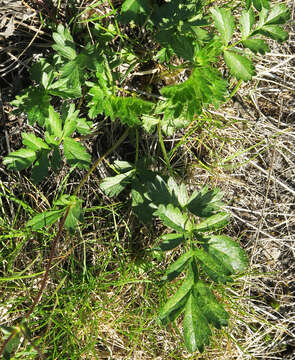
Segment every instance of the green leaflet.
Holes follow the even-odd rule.
[[[11,153],[3,159],[3,164],[7,166],[9,170],[10,169],[20,171],[31,166],[34,161],[35,161],[37,156],[35,151],[28,149],[23,148]]]
[[[169,317],[176,311],[180,308],[183,308],[186,302],[186,299],[193,285],[193,279],[190,278],[185,280],[184,281],[173,296],[168,300],[160,310],[159,313],[159,319],[163,322],[161,323],[166,324],[170,321]]]
[[[44,227],[50,225],[54,223],[63,215],[64,211],[64,209],[59,209],[61,210],[52,210],[46,211],[36,215],[32,219],[27,222],[26,226],[32,228],[32,230],[39,230]]]
[[[241,26],[241,30],[242,38],[245,39],[250,35],[254,24],[255,18],[254,12],[252,8],[251,8],[247,11],[243,11],[239,19],[240,24]]]
[[[229,315],[224,309],[222,305],[218,303],[214,295],[204,282],[198,280],[193,288],[193,294],[197,305],[200,310],[205,318],[206,318],[207,322],[211,324],[219,330],[222,326],[228,326]]]
[[[135,214],[139,219],[141,221],[146,224],[151,224],[153,216],[154,209],[150,206],[151,204],[149,199],[147,199],[146,195],[145,197],[146,187],[141,181],[136,180],[132,182],[131,197],[132,195],[132,207]]]
[[[192,353],[198,349],[202,353],[204,350],[204,346],[209,344],[209,338],[211,335],[211,331],[205,318],[203,314],[200,310],[193,294],[191,292],[186,303],[183,324],[183,331],[185,344],[188,350]]]
[[[214,256],[220,260],[232,273],[243,271],[247,268],[248,264],[247,256],[244,250],[234,241],[230,237],[222,235],[211,235],[208,244],[208,253]]]
[[[30,72],[31,79],[35,81],[41,85],[44,89],[44,90],[48,90],[53,81],[55,76],[54,71],[54,67],[44,59],[42,57],[38,62],[32,65]]]
[[[147,18],[151,10],[151,8],[149,2],[145,0],[125,0],[123,4],[122,3],[121,14],[119,17],[119,21],[125,24],[130,23],[128,22],[133,21],[138,25],[143,25]]]
[[[82,205],[82,200],[79,199],[75,197],[71,197],[72,199],[71,203],[69,206],[69,210],[68,215],[65,222],[65,227],[69,232],[73,234],[75,231],[78,224],[79,223],[84,221]]]
[[[21,330],[18,328],[13,327],[9,327],[1,325],[0,328],[3,334],[1,338],[7,339],[12,333],[13,335],[11,338],[7,343],[3,349],[3,359],[5,360],[9,360],[11,359],[11,355],[16,351],[21,341],[22,335]]]
[[[81,93],[80,70],[79,66],[76,61],[77,60],[72,60],[65,64],[60,70],[59,75],[59,79],[51,85],[49,90],[50,94],[64,98],[64,99],[81,97],[82,93]]]
[[[176,182],[173,178],[170,177],[168,180],[168,183],[167,183],[169,191],[171,194],[172,198],[177,198],[178,203],[182,208],[185,207],[189,199],[185,184],[182,183],[179,187]]]
[[[276,40],[280,42],[286,41],[288,38],[288,33],[279,26],[275,25],[266,25],[262,27],[254,32],[253,34],[261,34],[271,38],[271,39]]]
[[[62,136],[65,137],[69,137],[73,134],[77,127],[78,121],[79,110],[75,111],[75,106],[73,103],[68,106],[65,104],[62,109],[62,115],[63,127]]]
[[[25,145],[29,148],[34,151],[39,151],[37,150],[45,149],[49,150],[50,149],[48,145],[40,138],[31,133],[22,133],[23,143]]]
[[[31,175],[32,181],[36,184],[44,180],[49,174],[49,169],[50,165],[48,157],[49,150],[42,150],[38,153],[37,157],[37,161],[34,164]]]
[[[49,109],[49,113],[45,123],[46,129],[48,130],[50,134],[58,138],[61,138],[62,136],[62,121],[59,114],[56,112],[52,106],[50,106]]]
[[[259,11],[261,11],[263,8],[268,9],[270,7],[270,3],[269,0],[246,0],[249,2],[248,6],[250,6],[252,1],[255,8]]]
[[[184,234],[178,233],[171,233],[173,234],[169,234],[163,235],[161,237],[161,243],[159,244],[159,248],[163,251],[167,251],[171,250],[175,248],[185,241],[185,239]]]
[[[224,212],[220,212],[205,219],[195,226],[195,230],[199,232],[203,232],[214,231],[220,229],[221,229],[227,225],[229,221],[230,216],[228,213]]]
[[[64,26],[60,24],[59,24],[57,28],[57,32],[54,32],[52,36],[55,41],[55,43],[52,47],[59,55],[69,60],[74,60],[76,57],[75,45],[73,41],[73,39],[68,29],[64,28]]]
[[[221,38],[224,42],[226,46],[230,41],[232,37],[235,26],[234,18],[232,14],[231,15],[231,11],[223,8],[219,8],[215,7],[216,8],[210,8],[211,13],[214,20],[214,24],[216,28],[217,28],[221,35]]]
[[[105,114],[111,118],[111,120],[116,120],[114,119],[119,118],[122,124],[126,124],[130,127],[141,124],[141,119],[140,121],[141,116],[151,113],[152,109],[154,108],[154,104],[150,102],[133,97],[111,97],[110,104],[111,102],[111,111],[105,110]]]
[[[122,174],[110,177],[107,177],[101,182],[100,187],[105,193],[106,194],[111,197],[119,195],[124,189],[128,183],[130,183],[131,180],[135,171],[136,170],[131,170]]]
[[[203,269],[207,274],[214,282],[221,283],[231,282],[233,280],[230,278],[231,272],[223,263],[223,261],[219,261],[218,259],[207,252],[203,249],[199,248],[200,249],[195,249],[195,253],[194,253],[199,262],[202,266]]]
[[[50,97],[45,90],[38,88],[30,87],[26,89],[22,95],[17,95],[15,100],[10,103],[17,107],[16,114],[21,113],[26,113],[28,117],[29,124],[34,125],[36,121],[40,126],[44,126],[44,121],[48,116],[48,112],[50,104]]]
[[[253,78],[251,77],[255,75],[255,69],[252,62],[246,57],[239,54],[234,51],[230,50],[226,50],[224,53],[224,58],[226,63],[229,68],[231,73],[238,79],[240,79],[246,81],[250,80]]]
[[[171,204],[166,205],[160,204],[157,210],[154,214],[154,216],[157,216],[162,220],[163,224],[169,227],[178,232],[183,232],[187,230],[191,229],[192,225],[188,218],[186,214],[181,212],[179,208],[175,207]]]
[[[270,50],[268,46],[263,39],[248,39],[243,41],[242,42],[243,46],[250,49],[252,52],[257,53],[264,54],[268,52],[270,52]]]
[[[77,167],[81,169],[84,168],[88,169],[91,162],[91,157],[90,155],[82,145],[73,139],[71,138],[66,137],[63,142],[64,148],[64,154],[67,161],[71,166],[77,165]]]
[[[157,35],[157,39],[161,45],[167,48],[171,48],[175,54],[187,60],[192,62],[194,58],[195,50],[194,41],[194,37],[191,35],[184,35],[175,29],[166,29],[160,31]]]
[[[63,208],[64,213],[68,208],[68,212],[67,217],[65,221],[65,228],[72,234],[74,233],[76,229],[78,224],[84,221],[82,205],[82,200],[77,197],[78,196],[63,194],[56,202],[55,200],[54,206],[60,206]]]
[[[149,181],[147,184],[147,191],[145,195],[151,202],[153,208],[157,208],[161,204],[166,206],[167,205],[172,204],[176,207],[179,206],[178,200],[177,199],[173,193],[174,192],[171,192],[166,183],[159,175],[156,175],[153,181]]]
[[[285,24],[290,18],[290,12],[288,8],[285,4],[275,4],[269,11],[268,15],[265,21],[265,25],[274,25]]]
[[[195,215],[201,217],[207,217],[212,215],[224,205],[221,200],[224,194],[218,189],[216,189],[209,191],[207,187],[204,187],[200,192],[196,191],[193,193],[188,201],[187,206],[188,210]]]
[[[166,280],[170,281],[177,277],[187,265],[194,254],[193,250],[192,249],[190,250],[179,257],[175,262],[170,265],[166,271],[164,277],[163,275],[162,280],[166,281]]]

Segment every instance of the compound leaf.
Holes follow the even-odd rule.
[[[246,81],[251,80],[252,76],[255,74],[255,70],[252,62],[247,58],[246,57],[236,53],[236,52],[230,50],[226,50],[224,53],[224,58],[226,63],[229,68],[231,73],[238,79],[240,79]]]
[[[64,148],[64,154],[66,158],[68,163],[72,166],[76,165],[80,169],[84,168],[88,168],[91,162],[91,156],[81,144],[73,139],[68,137],[66,137],[63,142]]]

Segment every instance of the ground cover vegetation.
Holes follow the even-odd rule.
[[[197,1],[158,1],[126,0],[118,4],[108,1],[98,1],[79,9],[77,2],[69,2],[66,6],[29,2],[38,12],[42,26],[52,37],[50,49],[34,60],[28,70],[27,86],[11,102],[14,116],[26,116],[28,128],[20,133],[18,150],[9,152],[3,159],[4,173],[10,184],[20,176],[35,190],[37,199],[35,204],[2,182],[2,242],[9,239],[2,252],[6,302],[12,307],[8,312],[18,314],[11,324],[1,326],[3,342],[0,353],[7,358],[132,358],[136,348],[143,347],[141,335],[149,328],[148,336],[167,325],[165,333],[177,337],[192,357],[198,358],[209,344],[212,333],[218,337],[227,336],[230,341],[238,343],[224,328],[230,324],[230,314],[237,314],[242,323],[247,323],[247,315],[238,306],[237,293],[249,272],[247,255],[237,241],[223,232],[230,226],[229,213],[223,210],[223,192],[217,188],[200,187],[196,190],[187,184],[188,166],[182,162],[181,152],[190,141],[192,134],[207,131],[211,135],[224,126],[216,114],[220,107],[234,99],[242,86],[256,75],[255,58],[271,52],[267,38],[281,44],[288,39],[288,32],[283,28],[290,18],[288,5],[264,0],[219,4]],[[102,316],[106,330],[113,322],[109,305],[121,296],[126,284],[144,284],[141,296],[144,304],[128,295],[129,303],[136,315],[128,330],[115,326],[128,344],[128,351],[119,343],[116,355],[105,336],[96,337]],[[153,358],[183,358],[183,350],[162,350],[164,341],[152,350],[144,350]],[[18,260],[26,247],[37,252],[21,271],[16,271]],[[241,154],[253,150],[251,146],[245,151],[234,152],[218,162],[225,167]],[[211,173],[213,168],[198,159],[199,168]],[[48,179],[56,179],[57,189],[51,193]],[[125,313],[116,321],[127,323],[129,315]],[[97,260],[91,260],[90,255],[103,250]],[[229,142],[213,134],[214,142]],[[272,341],[274,337],[263,334],[264,341]],[[292,193],[288,185],[280,181],[280,185]],[[102,179],[97,182],[93,179],[98,172]],[[213,338],[211,348],[216,347],[218,340]],[[35,247],[29,243],[32,239],[39,244]],[[202,145],[205,139],[197,139],[197,144]],[[179,140],[175,141],[176,134],[183,134]],[[28,294],[25,287],[31,283],[31,287]],[[68,345],[63,349],[64,336]],[[250,353],[241,347],[243,355]],[[60,255],[63,245],[67,251]],[[95,192],[90,185],[96,182]],[[7,215],[7,203],[11,218]]]

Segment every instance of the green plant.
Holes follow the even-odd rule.
[[[124,161],[117,161],[112,165],[117,175],[105,178],[100,186],[108,196],[116,196],[130,187],[134,213],[142,222],[150,223],[157,217],[164,226],[175,232],[162,235],[158,250],[167,251],[180,246],[185,252],[169,266],[162,280],[171,281],[185,271],[186,277],[176,292],[160,311],[160,320],[165,324],[173,321],[184,311],[183,327],[185,343],[189,351],[202,350],[209,342],[210,324],[217,328],[227,325],[229,315],[214,294],[224,284],[231,282],[235,273],[244,271],[247,265],[246,255],[236,242],[218,232],[229,222],[228,213],[220,212],[222,194],[217,190],[210,191],[206,188],[189,196],[184,183],[178,185],[174,179],[175,174],[163,141],[163,134],[169,136],[188,125],[210,105],[217,107],[228,100],[238,89],[242,81],[249,81],[256,72],[252,60],[256,53],[263,54],[270,51],[264,37],[280,41],[286,40],[288,35],[282,26],[289,18],[289,11],[285,5],[277,4],[272,7],[268,1],[248,1],[237,24],[230,8],[207,8],[202,1],[169,1],[159,5],[157,1],[127,0],[122,5],[120,14],[116,13],[114,22],[105,27],[97,23],[91,29],[91,36],[97,40],[94,45],[87,41],[82,45],[77,45],[68,29],[59,24],[53,33],[53,55],[34,64],[31,70],[31,79],[35,84],[27,89],[12,102],[18,112],[27,114],[29,124],[40,128],[42,136],[31,133],[22,133],[24,148],[11,153],[3,159],[9,169],[20,171],[32,167],[32,180],[37,183],[43,180],[51,170],[57,173],[65,159],[69,166],[89,170],[72,194],[63,194],[54,201],[50,209],[32,217],[26,225],[33,230],[38,230],[61,219],[58,232],[52,244],[52,255],[64,227],[72,233],[83,219],[83,200],[78,197],[80,189],[101,161],[122,143],[133,130],[136,136],[136,149],[134,164]],[[94,122],[103,118],[118,121],[127,128],[118,141],[100,158],[91,167],[91,157],[82,143],[83,138],[92,136]],[[152,62],[161,68],[158,78],[183,76],[184,80],[174,84],[157,88],[157,94],[140,84],[135,89],[127,80],[137,66]],[[140,127],[150,134],[156,129],[165,164],[159,172],[149,170],[150,158],[140,159],[138,139]],[[143,50],[143,54],[138,51],[138,41],[121,34],[118,23],[122,26],[130,22],[136,26],[149,30],[155,51]],[[45,287],[53,255],[48,263],[40,290],[25,318],[29,316],[38,302]],[[8,347],[15,349],[15,332],[11,333],[3,348],[7,352]],[[124,51],[115,51],[111,44],[118,36]],[[223,60],[228,69],[228,76],[223,76],[218,65]]]

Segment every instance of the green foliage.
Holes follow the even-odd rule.
[[[63,217],[67,211],[67,216],[65,222],[65,227],[70,233],[74,233],[78,224],[83,221],[82,200],[73,195],[72,196],[64,194],[55,202],[52,210],[45,211],[36,215],[30,220],[27,222],[27,226],[34,230],[39,230],[45,227],[53,224],[59,219]]]
[[[153,209],[152,216],[160,219],[164,225],[175,232],[163,235],[158,250],[163,251],[171,250],[185,243],[187,251],[168,267],[161,281],[172,281],[182,273],[187,272],[186,278],[176,292],[161,309],[159,317],[164,324],[174,320],[184,311],[184,317],[183,324],[184,338],[187,349],[192,352],[198,349],[202,352],[205,346],[209,344],[209,338],[211,334],[210,325],[219,328],[227,325],[229,316],[207,285],[202,279],[208,278],[215,283],[224,284],[233,281],[232,277],[235,273],[245,271],[248,262],[246,254],[236,242],[226,236],[211,233],[228,225],[229,217],[227,213],[220,211],[222,204],[222,193],[217,189],[210,191],[205,186],[200,192],[194,192],[190,197],[183,183],[179,187],[173,178],[169,178],[167,184],[160,176],[156,176],[152,181],[143,186],[142,193],[146,206]],[[127,183],[131,185],[139,176],[140,168],[135,175],[134,169],[114,177],[115,181],[111,183],[111,178],[106,178],[101,185],[102,189],[109,195],[119,194],[125,187]],[[201,217],[198,223],[194,220],[195,216]],[[145,221],[145,217],[138,213],[140,219]]]
[[[173,171],[162,140],[162,133],[172,137],[177,130],[186,127],[210,106],[218,107],[228,99],[229,84],[250,81],[255,74],[252,58],[258,54],[264,54],[270,51],[265,38],[283,42],[289,36],[282,26],[290,19],[290,12],[284,4],[271,5],[268,0],[248,0],[241,11],[238,23],[230,7],[208,7],[200,0],[180,0],[159,2],[138,0],[125,0],[118,12],[114,11],[114,24],[110,23],[105,27],[98,24],[89,29],[91,41],[76,43],[69,28],[59,24],[53,33],[52,54],[45,59],[41,59],[32,66],[31,75],[32,85],[13,101],[16,113],[26,113],[30,126],[38,126],[38,131],[22,134],[23,148],[12,152],[2,162],[11,170],[20,171],[32,167],[32,181],[38,183],[47,177],[52,169],[56,173],[65,161],[71,168],[90,169],[91,156],[82,144],[81,138],[85,135],[91,137],[92,122],[98,122],[101,130],[107,121],[117,122],[139,134],[140,127],[151,134],[158,127],[158,139],[171,177],[162,176],[168,172],[159,167],[158,172],[150,170],[146,160],[139,160],[138,152],[139,142],[137,136],[135,164],[124,161],[114,161],[113,168],[116,174],[103,179],[100,185],[105,194],[111,197],[125,195],[130,189],[132,210],[140,221],[150,225],[155,219],[171,232],[160,237],[160,243],[153,249],[162,252],[176,249],[182,254],[168,266],[161,282],[173,281],[181,275],[177,289],[159,311],[159,318],[164,325],[175,320],[183,313],[183,332],[185,345],[190,352],[201,351],[209,344],[212,326],[218,329],[228,324],[229,315],[222,304],[223,300],[221,296],[216,297],[216,293],[223,285],[233,281],[236,273],[245,271],[247,264],[246,254],[236,242],[220,232],[229,223],[229,215],[222,211],[222,193],[217,189],[210,190],[206,187],[190,194],[184,183],[178,184],[172,176]],[[34,232],[50,226],[59,221],[72,235],[83,220],[83,200],[77,197],[77,193],[99,163],[102,157],[85,176],[73,194],[62,194],[47,211],[36,214],[25,225]],[[165,70],[157,76],[161,79],[168,75],[177,79],[165,87],[157,83],[156,94],[151,93],[153,87],[140,81],[134,81],[136,68],[143,69],[153,63],[158,61]],[[153,50],[146,50],[141,53],[140,40],[129,38],[120,32],[128,23],[128,29],[138,26],[146,30],[138,33],[149,34]],[[18,339],[16,334],[6,348],[7,359],[18,347]],[[220,72],[220,64],[226,65],[230,73],[227,77]],[[121,51],[114,51],[114,44],[119,38]]]
[[[30,133],[22,133],[23,143],[26,147],[11,153],[2,160],[10,169],[19,171],[27,168],[33,165],[32,178],[35,183],[42,181],[49,174],[49,167],[55,171],[61,166],[62,151],[61,147],[62,145],[64,155],[69,165],[87,169],[91,161],[91,157],[80,143],[70,137],[75,132],[79,132],[83,134],[90,132],[90,122],[78,118],[79,111],[76,111],[73,103],[69,105],[64,105],[62,111],[62,115],[55,111],[51,104],[48,108],[48,117],[44,120],[45,130],[45,142],[42,138]]]

